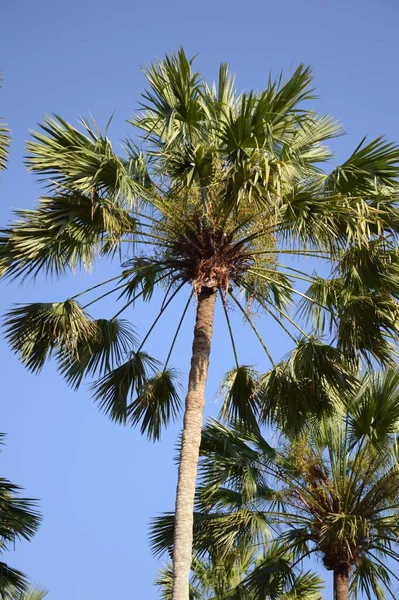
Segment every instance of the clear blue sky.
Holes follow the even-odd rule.
[[[237,74],[237,88],[262,88],[271,69],[276,72],[302,61],[313,66],[321,99],[314,104],[322,112],[331,112],[345,124],[348,135],[335,143],[339,160],[346,157],[365,133],[373,137],[382,133],[399,142],[398,106],[399,88],[398,63],[398,39],[399,7],[396,0],[288,0],[284,2],[207,0],[196,2],[154,2],[68,0],[62,1],[0,0],[0,69],[4,75],[4,87],[0,99],[0,114],[6,116],[14,131],[9,171],[0,176],[0,225],[9,220],[13,207],[32,207],[40,189],[33,176],[26,173],[23,166],[24,141],[44,113],[57,112],[70,121],[91,111],[102,125],[115,110],[110,134],[116,146],[130,128],[125,122],[137,106],[144,81],[138,67],[183,45],[189,54],[199,53],[197,65],[210,80],[216,75],[219,62],[226,60]],[[38,378],[26,372],[1,339],[0,348],[2,374],[0,430],[9,434],[1,462],[1,474],[24,486],[28,496],[39,498],[45,520],[33,543],[19,543],[6,559],[49,589],[51,600],[155,599],[157,595],[152,583],[157,566],[148,549],[147,530],[150,517],[173,507],[175,480],[174,447],[179,425],[169,430],[159,446],[146,442],[138,433],[109,423],[95,408],[86,389],[76,394],[69,390],[50,364]],[[60,300],[113,272],[112,266],[101,263],[90,277],[82,274],[55,282],[38,281],[35,286],[1,283],[0,314],[13,302]],[[216,415],[215,391],[222,374],[233,365],[222,325],[216,327],[206,414]],[[187,374],[193,314],[192,309],[173,362]],[[267,320],[262,325],[277,358],[288,350],[287,340]],[[242,330],[242,361],[252,364],[261,361],[255,342]],[[164,356],[170,319],[159,327],[150,347],[159,356]],[[149,312],[138,308],[128,316],[142,329]],[[112,303],[105,303],[93,316],[112,314]]]

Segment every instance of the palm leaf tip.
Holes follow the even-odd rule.
[[[9,128],[0,118],[0,171],[5,169],[7,164],[8,157],[9,151],[9,146],[11,142],[11,133]],[[0,72],[0,89],[2,84],[2,75]]]
[[[108,320],[104,319],[92,320],[92,326],[84,338],[80,339],[76,345],[76,349],[73,355],[61,347],[57,355],[60,370],[69,384],[76,390],[85,376],[96,374],[102,375],[108,372],[125,358],[137,343],[134,330],[128,321],[119,319]]]
[[[140,393],[147,379],[148,370],[154,370],[157,364],[157,361],[144,352],[139,351],[135,352],[131,352],[130,357],[126,362],[113,369],[91,385],[94,395],[94,400],[98,403],[101,410],[114,421],[126,424],[128,415],[128,408],[131,398]]]
[[[310,416],[324,416],[334,413],[344,400],[347,393],[354,390],[356,386],[356,379],[346,363],[341,352],[332,346],[325,344],[314,338],[299,341],[297,346],[290,354],[287,360],[280,363],[261,378],[261,400],[262,404],[261,417],[263,421],[276,421],[286,431],[299,432]]]
[[[177,371],[170,368],[157,373],[159,363],[144,352],[132,352],[130,359],[118,367],[112,370],[92,385],[95,400],[99,403],[100,408],[114,421],[140,427],[141,432],[146,434],[148,438],[154,441],[160,438],[162,428],[177,417],[181,408],[179,375]]]
[[[168,369],[154,375],[146,380],[138,396],[127,409],[128,418],[133,426],[140,424],[141,433],[146,433],[148,438],[154,441],[159,440],[162,428],[168,425],[171,420],[175,420],[182,407],[179,391],[180,384],[178,380],[178,374],[176,370],[172,369]]]
[[[29,370],[38,373],[42,368],[46,360],[56,348],[63,348],[64,352],[73,356],[80,340],[85,340],[91,335],[93,324],[76,301],[69,299],[64,302],[50,303],[35,303],[17,306],[6,313],[4,321],[5,331],[5,336],[11,347],[20,357]]]
[[[222,382],[219,394],[225,398],[221,411],[221,417],[232,422],[238,422],[249,429],[258,430],[257,418],[258,416],[258,404],[259,376],[255,369],[246,365],[242,365],[233,369],[226,374]]]

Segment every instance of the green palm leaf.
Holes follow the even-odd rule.
[[[18,305],[7,313],[5,330],[7,339],[12,349],[19,354],[21,359],[27,367],[34,372],[39,372],[42,368],[46,359],[53,353],[55,349],[62,348],[63,353],[73,357],[76,353],[78,344],[92,339],[96,327],[76,301],[69,299],[64,302],[52,303],[35,303],[24,305]]]
[[[225,398],[220,414],[224,419],[241,423],[244,427],[258,431],[258,400],[257,396],[259,391],[259,377],[256,371],[251,367],[243,365],[236,368],[227,373],[222,382],[219,394]]]
[[[37,509],[37,502],[33,499],[21,497],[20,494],[22,488],[12,483],[6,479],[0,477],[0,552],[2,553],[13,548],[17,540],[23,539],[28,541],[36,534],[41,522],[41,517]],[[0,598],[7,600],[13,600],[26,591],[27,585],[28,584],[26,575],[20,571],[11,567],[3,561],[0,561]],[[1,445],[4,434],[0,434],[0,443]]]
[[[79,387],[84,377],[95,374],[100,375],[109,371],[122,361],[136,343],[136,338],[131,326],[128,321],[117,319],[111,320],[99,319],[91,322],[90,328],[83,337],[79,335],[73,355],[62,346],[58,348],[57,356],[60,370],[68,383],[75,389]]]
[[[146,434],[149,439],[158,440],[160,437],[162,427],[167,426],[171,420],[175,420],[179,414],[181,409],[181,402],[179,394],[179,384],[177,372],[173,369],[168,369],[149,377],[143,384],[136,399],[127,407],[127,417],[130,423],[134,426],[140,423],[140,429],[142,434]]]
[[[122,235],[130,236],[138,234],[136,220],[128,212],[106,199],[102,199],[95,194],[90,197],[79,193],[63,190],[55,196],[41,198],[38,209],[17,211],[18,220],[1,232],[0,241],[0,269],[9,277],[36,275],[40,272],[59,275],[68,270],[83,266],[87,269],[91,268],[96,253],[111,254],[118,248]]]
[[[129,414],[128,409],[131,403],[131,399],[142,392],[148,377],[148,371],[153,371],[159,363],[144,352],[139,351],[137,352],[132,352],[129,360],[110,371],[91,386],[94,393],[94,398],[99,404],[100,408],[111,420],[126,424]]]
[[[49,187],[57,192],[64,188],[85,194],[90,195],[94,192],[105,198],[112,198],[121,205],[134,203],[148,182],[148,175],[141,155],[132,156],[127,160],[123,160],[114,153],[109,139],[101,133],[94,119],[92,124],[82,118],[80,122],[84,129],[83,133],[65,121],[59,115],[52,117],[46,116],[41,127],[42,132],[32,132],[33,141],[27,142],[27,164],[30,170],[46,176]]]
[[[264,421],[275,421],[286,431],[299,431],[311,416],[319,418],[325,415],[336,413],[346,394],[354,389],[356,382],[354,376],[349,367],[345,364],[344,357],[340,351],[329,345],[322,343],[313,337],[299,342],[297,348],[292,351],[286,360],[279,363],[261,378],[261,414]]]
[[[10,130],[8,126],[0,120],[0,171],[5,169],[6,167],[8,156],[8,151],[11,140],[10,137]],[[0,72],[0,90],[1,88],[2,80],[2,76]]]
[[[334,192],[356,194],[360,195],[364,193],[369,194],[375,194],[379,186],[387,186],[391,188],[396,188],[399,174],[399,148],[396,144],[387,142],[382,136],[365,145],[366,138],[364,138],[354,152],[344,164],[335,168],[333,172],[326,179],[326,188]]]

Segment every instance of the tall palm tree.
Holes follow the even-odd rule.
[[[389,248],[398,225],[395,204],[399,166],[399,148],[381,139],[361,144],[343,165],[325,173],[321,167],[333,156],[325,142],[341,133],[341,128],[330,116],[320,116],[304,106],[313,96],[311,70],[301,65],[286,79],[269,80],[263,91],[237,94],[226,64],[220,67],[218,83],[209,87],[182,50],[143,70],[148,82],[140,112],[129,121],[142,133],[138,140],[126,139],[123,158],[115,153],[106,132],[102,134],[96,124],[81,120],[82,132],[59,117],[47,117],[27,145],[29,169],[43,177],[47,190],[36,209],[17,211],[17,220],[0,234],[0,273],[12,278],[34,276],[41,272],[56,276],[81,266],[89,268],[97,256],[129,255],[120,274],[105,282],[110,289],[81,306],[76,296],[63,302],[19,305],[6,315],[7,338],[28,368],[37,373],[50,355],[55,356],[62,374],[75,389],[86,375],[98,377],[92,389],[101,409],[113,420],[139,426],[151,439],[159,439],[161,428],[181,410],[176,372],[169,365],[172,351],[190,302],[196,302],[196,316],[184,420],[176,499],[176,542],[174,548],[174,600],[187,600],[191,555],[194,494],[216,298],[220,299],[226,318],[236,364],[224,383],[228,398],[224,410],[238,416],[256,428],[257,406],[251,399],[257,380],[253,370],[239,363],[229,315],[232,306],[241,313],[260,342],[268,360],[273,360],[255,325],[250,306],[274,320],[295,340],[294,331],[304,332],[290,314],[290,303],[304,294],[295,285],[316,279],[290,262],[291,257],[317,258],[332,263],[347,246],[367,246],[371,238],[383,238]],[[342,350],[387,360],[390,340],[397,337],[397,307],[390,285],[398,285],[384,280],[384,304],[373,319],[358,323],[356,333],[343,341]],[[163,367],[143,350],[150,333],[173,300],[187,289],[181,316]],[[139,343],[130,325],[119,316],[138,299],[150,301],[156,286],[164,289],[164,298],[152,326]],[[91,319],[86,309],[97,300],[117,292],[122,303],[112,319]],[[340,352],[320,352],[330,369],[340,362]],[[374,302],[375,286],[365,290],[367,301]],[[337,321],[346,320],[342,309]]]
[[[279,544],[298,561],[315,553],[321,557],[325,568],[333,573],[335,600],[345,600],[363,593],[369,600],[394,598],[393,585],[399,578],[387,563],[387,559],[399,562],[399,473],[398,452],[399,430],[399,374],[395,369],[386,372],[366,375],[359,390],[351,400],[345,413],[320,422],[309,423],[299,436],[283,438],[278,450],[273,451],[260,434],[249,434],[240,427],[229,428],[214,421],[205,428],[203,442],[202,484],[198,491],[200,509],[196,516],[195,545],[201,552],[208,546],[230,551],[239,544],[253,545],[270,527],[278,533]],[[173,517],[163,516],[156,521],[153,537],[154,547],[159,551],[170,546]],[[251,574],[252,581],[260,585],[264,576],[260,567]]]
[[[264,600],[321,600],[320,591],[323,586],[319,577],[311,572],[304,572],[292,567],[289,553],[285,552],[276,544],[272,543],[267,546],[261,554],[252,547],[248,548],[236,549],[229,555],[214,556],[210,554],[205,558],[196,557],[193,561],[190,583],[190,600],[252,600],[256,597],[260,597]],[[156,582],[159,587],[162,600],[171,600],[173,585],[173,568],[171,564],[167,564],[160,572]],[[263,574],[262,581],[252,575],[255,567],[255,575],[261,570]]]
[[[0,171],[5,169],[8,156],[8,150],[10,142],[10,130],[6,124],[0,118]],[[0,72],[0,88],[1,90],[2,79],[2,75]]]
[[[19,493],[22,488],[10,482],[6,479],[0,477],[0,553],[3,553],[13,546],[18,539],[23,539],[30,540],[36,532],[40,524],[41,518],[37,510],[36,502],[32,499],[19,497]],[[0,561],[0,598],[3,600],[14,600],[16,594],[24,594],[27,586],[27,580],[25,575],[21,571],[14,569],[4,562]],[[0,442],[1,444],[5,434],[0,434]]]

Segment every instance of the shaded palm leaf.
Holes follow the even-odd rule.
[[[8,277],[27,276],[34,276],[41,272],[59,275],[67,270],[82,266],[90,268],[97,253],[108,254],[114,252],[118,246],[122,235],[130,236],[137,233],[137,222],[128,212],[106,199],[101,199],[96,193],[89,196],[61,189],[56,196],[41,198],[38,209],[16,211],[17,220],[0,233],[0,268]]]
[[[136,339],[133,329],[128,321],[115,319],[113,320],[99,319],[92,321],[90,329],[86,332],[84,337],[79,336],[73,354],[60,346],[57,353],[60,370],[69,384],[76,390],[85,376],[96,374],[100,375],[109,371],[122,361],[136,343]]]
[[[381,373],[371,373],[365,376],[358,394],[350,404],[349,409],[351,413],[350,425],[353,437],[354,443],[365,437],[378,447],[386,442],[390,443],[390,436],[397,434],[399,430],[399,374],[396,369],[391,369]]]
[[[129,414],[128,410],[133,397],[141,393],[148,378],[148,371],[153,371],[159,362],[143,352],[139,351],[137,352],[132,352],[128,361],[112,370],[96,382],[91,386],[94,393],[94,398],[99,404],[100,409],[112,420],[118,422],[126,424]]]
[[[20,539],[30,540],[35,534],[39,527],[41,521],[41,517],[37,509],[37,503],[34,499],[20,497],[20,493],[22,488],[1,477],[0,479],[0,551],[3,552],[12,549],[16,541]],[[11,567],[4,562],[0,561],[0,598],[7,600],[14,600],[15,594],[19,594],[25,591],[27,586],[27,578],[22,572]],[[2,443],[3,434],[0,437],[0,443]]]
[[[62,348],[64,353],[73,357],[76,353],[78,343],[92,339],[94,325],[76,301],[70,299],[64,302],[52,303],[36,303],[24,305],[18,305],[6,314],[6,338],[14,351],[19,354],[21,359],[29,369],[35,372],[39,372],[43,366],[47,357],[57,348]]]
[[[292,351],[287,360],[281,362],[262,377],[261,384],[262,395],[261,400],[262,405],[261,414],[264,421],[271,420],[278,423],[286,431],[299,431],[311,416],[321,416],[335,413],[348,392],[354,389],[355,383],[354,375],[345,363],[342,353],[330,345],[324,344],[313,337],[299,342],[297,348]]]
[[[240,423],[245,427],[258,431],[258,426],[257,422],[258,414],[258,400],[257,396],[259,389],[259,377],[257,372],[251,367],[244,365],[236,368],[227,373],[222,382],[219,394],[225,398],[220,414],[224,418],[231,421],[236,421]]]
[[[127,417],[130,423],[134,426],[140,423],[140,429],[142,434],[146,434],[149,439],[158,440],[160,437],[162,427],[167,426],[171,420],[175,420],[179,414],[181,409],[181,401],[180,399],[177,379],[178,375],[176,371],[172,369],[168,369],[154,375],[145,380],[139,392],[137,397],[127,408]]]

